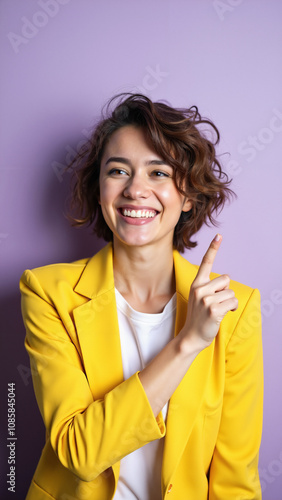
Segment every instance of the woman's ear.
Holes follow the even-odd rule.
[[[190,199],[186,198],[184,201],[184,203],[182,209],[183,212],[187,212],[191,210],[192,206],[192,201]]]

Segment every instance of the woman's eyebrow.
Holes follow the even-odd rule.
[[[163,165],[170,166],[166,161],[162,160],[153,159],[155,160],[151,160],[147,162],[146,163],[146,164],[151,165]]]
[[[105,165],[107,165],[111,162],[120,163],[125,164],[131,166],[131,162],[129,159],[122,157],[111,157],[106,161]],[[144,164],[147,165],[165,165],[169,166],[169,164],[163,160],[159,159],[152,159],[154,160],[149,160]]]
[[[106,164],[107,166],[110,162],[123,163],[121,164],[131,165],[131,164],[130,160],[127,159],[123,157],[110,157],[106,162],[105,166]]]

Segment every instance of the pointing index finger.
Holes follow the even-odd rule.
[[[211,243],[203,258],[199,268],[198,271],[196,278],[198,284],[203,284],[209,281],[209,278],[216,255],[219,248],[222,240],[222,236],[219,234],[217,234]]]

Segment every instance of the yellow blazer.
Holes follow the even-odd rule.
[[[213,343],[198,355],[171,398],[166,423],[161,414],[155,418],[137,373],[124,382],[114,285],[112,255],[112,247],[110,243],[94,257],[69,264],[55,264],[24,272],[20,282],[23,316],[26,327],[26,347],[30,357],[35,392],[39,408],[46,427],[46,442],[27,496],[27,500],[107,500],[113,498],[119,475],[120,459],[152,440],[165,438],[161,482],[163,498],[174,500],[259,500],[261,496],[257,467],[262,424],[263,376],[259,292],[236,282],[230,283],[239,301],[239,310],[227,314]],[[175,334],[179,332],[185,321],[189,289],[198,269],[174,251],[177,303]]]

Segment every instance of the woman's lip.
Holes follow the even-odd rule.
[[[150,223],[151,222],[155,219],[159,212],[158,212],[154,209],[150,209],[151,212],[155,212],[155,215],[152,217],[132,217],[124,216],[122,212],[122,209],[126,209],[126,207],[118,208],[118,210],[117,211],[119,215],[127,224],[132,225],[138,225],[138,226]],[[144,208],[143,210],[149,211],[149,209]],[[132,209],[136,211],[137,211],[137,208]],[[127,210],[129,207],[127,206]]]

